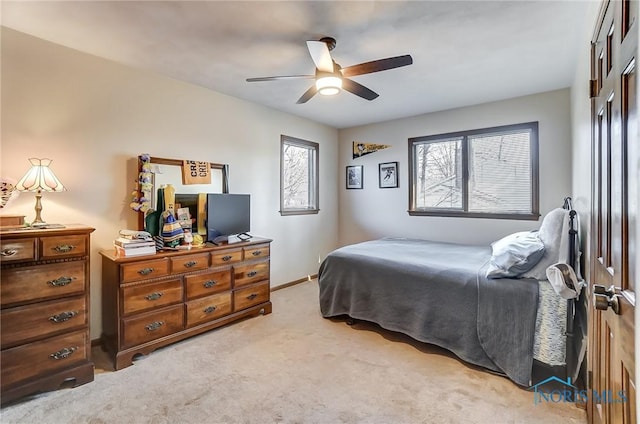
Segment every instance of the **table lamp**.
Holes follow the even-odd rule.
[[[41,218],[42,205],[41,200],[43,191],[50,192],[61,192],[67,190],[54,174],[49,166],[52,161],[51,159],[44,159],[30,158],[31,167],[24,176],[20,179],[16,185],[16,189],[20,191],[29,191],[36,192],[36,203],[35,207],[36,215],[35,219],[31,224],[35,226],[42,226],[47,224]]]

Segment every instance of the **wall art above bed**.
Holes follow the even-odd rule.
[[[398,188],[398,162],[388,162],[386,163],[379,163],[379,188]]]
[[[363,165],[356,165],[354,166],[346,166],[346,189],[363,189]]]

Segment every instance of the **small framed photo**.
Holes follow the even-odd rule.
[[[346,189],[363,189],[363,165],[357,165],[355,166],[346,166]]]
[[[398,188],[398,162],[389,162],[385,163],[379,163],[379,188]]]

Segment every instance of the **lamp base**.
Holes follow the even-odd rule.
[[[42,206],[41,200],[42,196],[42,191],[39,189],[36,193],[36,201],[35,208],[36,216],[32,223],[31,222],[31,226],[44,226],[47,224],[42,220],[41,216]]]

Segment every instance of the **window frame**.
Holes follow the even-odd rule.
[[[408,214],[412,216],[429,216],[502,219],[525,220],[538,220],[540,216],[539,209],[539,142],[538,121],[494,127],[409,138],[408,141],[409,165],[408,179],[409,195],[409,203]],[[472,212],[468,211],[469,197],[469,137],[493,133],[495,134],[513,132],[519,130],[531,130],[530,140],[531,182],[531,213],[518,213],[500,212],[496,213],[484,212]],[[416,181],[415,145],[427,142],[449,141],[456,138],[461,139],[462,147],[461,159],[462,163],[462,210],[441,208],[416,208],[415,204],[416,200],[417,180]]]
[[[314,142],[285,135],[281,135],[280,152],[280,211],[281,216],[294,215],[318,214],[319,210],[319,144]],[[313,169],[309,169],[309,176],[311,181],[309,183],[309,191],[308,202],[312,201],[315,203],[305,208],[285,208],[284,201],[285,201],[284,188],[284,154],[286,145],[290,145],[308,149],[313,152],[314,157],[310,160],[310,164]]]

